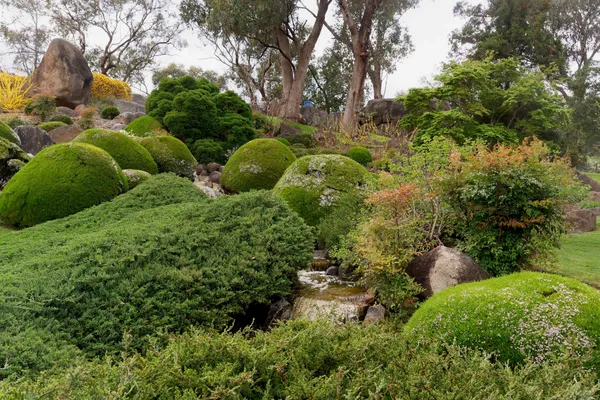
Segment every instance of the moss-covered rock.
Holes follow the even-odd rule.
[[[159,130],[163,129],[162,125],[159,121],[154,118],[150,116],[144,116],[134,120],[128,124],[125,128],[125,130],[132,135],[140,137],[145,137],[154,136],[153,132]]]
[[[270,139],[257,139],[247,143],[241,147],[233,154],[225,165],[221,179],[221,183],[224,188],[232,192],[246,192],[251,190],[272,189],[279,180],[285,171],[296,159],[294,155],[287,146],[276,140]]]
[[[5,223],[19,227],[32,226],[46,221],[64,217],[78,212],[84,209],[111,199],[128,190],[127,180],[116,161],[105,151],[97,147],[83,143],[67,143],[51,146],[41,151],[9,181],[0,195],[0,215]]]
[[[455,286],[437,293],[422,305],[405,326],[405,333],[422,341],[438,339],[459,345],[493,352],[501,362],[520,363],[528,357],[538,361],[550,360],[561,355],[592,354],[596,364],[600,363],[598,346],[600,342],[600,292],[576,280],[549,274],[529,272],[521,272],[497,278]]]
[[[179,140],[171,136],[157,136],[155,137],[148,137],[139,139],[139,143],[146,148],[158,166],[159,172],[170,172],[194,181],[194,175],[195,169],[198,163],[191,153],[187,146]]]
[[[69,125],[65,123],[60,121],[50,121],[38,125],[38,127],[42,129],[47,132],[49,132],[57,128]]]
[[[347,157],[339,155],[314,155],[300,158],[288,168],[274,188],[274,191],[285,199],[293,210],[297,212],[310,225],[317,225],[322,218],[330,212],[341,195],[346,194],[361,196],[365,191],[370,175],[366,169],[356,162]]]
[[[372,162],[373,158],[369,150],[363,147],[357,146],[350,149],[347,153],[350,158],[362,165],[366,165]]]
[[[128,169],[124,169],[123,172],[127,179],[128,183],[129,190],[134,188],[143,182],[151,178],[152,176],[151,174],[145,171],[139,170]]]
[[[3,138],[13,143],[20,145],[20,140],[19,136],[15,133],[11,127],[5,123],[1,121],[0,122],[0,138]]]
[[[31,159],[18,145],[0,137],[0,191],[11,178],[14,175]]]
[[[101,129],[90,129],[81,133],[73,142],[86,143],[96,146],[108,152],[117,162],[122,169],[133,169],[145,171],[151,174],[158,174],[158,167],[151,154],[139,143],[134,139],[125,134],[120,132]]]

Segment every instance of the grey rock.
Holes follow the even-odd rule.
[[[125,125],[127,125],[137,118],[136,117],[134,113],[128,112],[124,112],[117,116],[114,120],[118,123]]]
[[[219,168],[219,172],[221,172],[221,174],[224,170],[224,166],[222,166]]]
[[[82,130],[78,126],[74,125],[69,125],[67,126],[59,127],[52,130],[48,134],[52,140],[56,143],[65,143],[71,141],[81,134]]]
[[[20,170],[24,164],[28,162],[30,158],[19,146],[3,138],[0,138],[0,191],[14,174]]]
[[[203,177],[208,177],[210,175],[208,171],[205,169],[204,169],[199,172],[197,170],[197,175]]]
[[[594,212],[589,209],[573,209],[566,212],[566,219],[568,227],[570,233],[580,233],[591,232],[596,230],[596,216]]]
[[[144,96],[140,94],[133,94],[132,97],[132,101],[141,105],[145,107],[145,105],[147,98]]]
[[[213,162],[206,164],[206,168],[209,173],[217,172],[220,170],[221,166],[220,164]]]
[[[322,126],[326,124],[328,119],[328,115],[326,112],[322,111],[315,107],[305,106],[300,108],[300,113],[305,120],[306,124],[316,127]]]
[[[363,322],[365,325],[372,324],[377,324],[385,320],[385,308],[379,304],[369,307],[367,311]]]
[[[87,62],[78,47],[62,39],[54,39],[50,44],[39,65],[34,72],[30,79],[33,88],[30,94],[48,93],[54,96],[56,101],[56,105],[74,108],[78,105],[89,103],[91,87],[92,86],[93,76]]]
[[[58,115],[66,115],[72,118],[77,117],[77,113],[72,109],[67,107],[59,106],[61,107],[57,107],[56,112],[53,116]]]
[[[203,164],[198,164],[196,167],[196,174],[199,175],[200,175],[201,171],[206,170],[206,166]]]
[[[374,99],[369,101],[362,112],[361,123],[371,122],[377,126],[383,124],[387,124],[400,119],[404,116],[405,112],[403,104],[392,99]]]
[[[267,327],[271,326],[277,321],[287,321],[291,319],[292,315],[293,306],[286,298],[281,298],[270,306],[267,317],[266,322]]]
[[[111,129],[117,131],[124,130],[126,127],[126,125],[118,123],[114,125],[113,125]]]
[[[351,280],[355,278],[354,276],[355,268],[351,267],[341,266],[339,266],[338,271],[338,276],[341,278],[345,280]]]
[[[209,181],[215,183],[220,184],[221,176],[221,172],[217,171],[214,171],[209,174]]]
[[[294,126],[289,125],[285,123],[281,123],[280,127],[280,131],[278,137],[283,138],[297,134],[301,132],[299,128]]]
[[[336,266],[331,266],[325,271],[325,275],[330,276],[338,276],[338,267]]]
[[[21,141],[21,147],[26,153],[34,155],[36,154],[44,148],[54,144],[55,143],[49,135],[43,130],[35,126],[21,126],[14,129]]]
[[[114,101],[115,105],[118,108],[122,114],[127,112],[134,113],[140,112],[145,114],[146,110],[144,105],[131,101],[119,99]]]
[[[478,281],[490,278],[490,274],[474,262],[471,258],[457,250],[443,246],[440,246],[423,255],[418,257],[409,264],[406,270],[407,274],[410,276],[426,290],[421,295],[422,298],[427,298],[438,292],[447,288],[453,286],[463,283]]]

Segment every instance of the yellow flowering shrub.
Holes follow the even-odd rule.
[[[32,85],[26,86],[27,77],[9,74],[8,73],[0,72],[0,110],[14,111],[22,109],[25,105],[27,101],[27,92]]]
[[[91,95],[95,97],[102,98],[110,97],[119,99],[130,100],[132,99],[132,91],[130,86],[125,82],[111,78],[102,74],[93,72],[93,80],[91,92]]]

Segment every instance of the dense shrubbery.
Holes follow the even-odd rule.
[[[189,150],[181,141],[171,136],[154,136],[139,139],[139,143],[148,151],[156,163],[158,167],[159,172],[170,172],[180,176],[185,177],[193,181],[195,169],[198,163]]]
[[[155,131],[163,128],[160,122],[150,116],[145,116],[138,118],[131,122],[125,127],[125,131],[135,136],[142,137],[153,136]]]
[[[13,129],[14,129],[19,126],[23,126],[26,125],[26,122],[24,121],[19,117],[14,117],[5,121],[6,124]]]
[[[100,99],[105,98],[132,100],[132,91],[130,86],[125,82],[111,78],[105,75],[98,73],[93,73],[93,79],[91,91],[92,96]]]
[[[62,114],[58,114],[50,118],[49,122],[53,122],[55,121],[62,122],[68,125],[73,125],[74,122],[70,116]]]
[[[347,151],[349,157],[355,161],[362,165],[367,165],[372,162],[373,158],[369,150],[363,147],[356,146]]]
[[[132,169],[145,171],[151,174],[158,174],[158,167],[151,154],[139,143],[134,139],[125,134],[120,132],[101,129],[92,129],[84,131],[73,142],[87,143],[103,149],[112,156],[122,169]]]
[[[54,129],[65,126],[69,125],[65,123],[60,121],[49,121],[38,125],[39,128],[45,130],[43,131],[49,132]]]
[[[190,150],[198,162],[202,164],[206,164],[212,162],[216,162],[220,164],[224,164],[227,162],[226,151],[224,147],[224,143],[213,139],[201,139],[196,141],[191,145],[189,146]]]
[[[193,324],[223,329],[253,304],[267,304],[274,298],[290,293],[299,268],[305,267],[311,258],[313,240],[309,227],[278,197],[266,191],[209,200],[193,185],[173,176],[157,176],[112,201],[77,214],[0,238],[0,273],[3,284],[0,288],[3,328],[0,334],[0,358],[8,364],[0,373],[4,376],[20,373],[20,369],[41,370],[54,364],[61,365],[73,356],[74,344],[89,355],[113,354],[126,347],[140,350],[149,344],[147,335],[159,335],[163,331],[180,332]],[[130,339],[121,340],[127,331],[131,334]]]
[[[493,352],[500,361],[518,364],[529,358],[538,362],[554,360],[562,355],[576,355],[589,356],[593,352],[592,363],[600,366],[600,294],[594,289],[575,280],[554,275],[530,272],[522,272],[498,278],[456,286],[440,292],[423,304],[405,327],[405,332],[426,342],[435,338],[459,345],[482,349],[488,352]]]
[[[104,108],[103,108],[100,114],[101,118],[104,119],[108,120],[112,120],[118,116],[119,114],[120,116],[120,111],[117,107],[113,106],[108,106]]]
[[[25,106],[24,111],[26,115],[33,115],[39,118],[40,122],[45,122],[48,116],[49,116],[56,111],[56,106],[55,99],[52,95],[44,94],[38,94],[29,100]]]
[[[311,148],[316,146],[317,144],[312,134],[310,133],[299,133],[291,135],[284,137],[292,146],[296,144],[300,144],[307,148]]]
[[[0,383],[0,396],[7,398],[43,397],[50,399],[77,398],[144,398],[299,399],[335,399],[339,398],[428,400],[433,399],[488,399],[501,400],[594,399],[599,391],[594,373],[585,369],[579,359],[565,359],[539,364],[530,362],[516,368],[509,368],[502,364],[490,361],[490,356],[473,351],[432,343],[416,348],[402,336],[387,327],[372,326],[367,328],[354,325],[337,326],[326,321],[295,321],[277,327],[268,332],[214,333],[198,330],[172,338],[165,349],[149,352],[145,358],[130,354],[110,361],[80,362],[67,370],[46,374],[38,380]]]
[[[1,121],[0,122],[0,138],[3,138],[13,143],[20,144],[20,139],[10,126],[5,123]]]
[[[279,180],[285,171],[296,159],[296,158],[286,145],[272,139],[257,139],[247,143],[238,149],[230,158],[224,168],[221,178],[221,183],[224,188],[232,192],[246,192],[251,190],[272,189]]]
[[[9,181],[0,195],[0,215],[5,223],[19,227],[31,226],[50,220],[64,217],[109,200],[127,190],[127,181],[120,168],[111,156],[102,149],[88,144],[78,143],[69,143],[50,146],[39,153]]]

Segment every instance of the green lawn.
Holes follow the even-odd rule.
[[[598,230],[590,233],[574,234],[567,237],[563,240],[563,246],[558,252],[558,266],[555,271],[556,273],[574,278],[598,288],[600,288],[600,223],[598,223]]]
[[[11,230],[1,225],[0,226],[0,235],[1,235],[11,232]]]
[[[600,183],[600,173],[586,172],[585,174],[596,181],[596,182]]]

